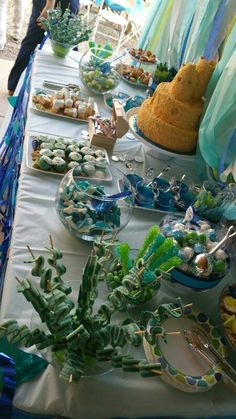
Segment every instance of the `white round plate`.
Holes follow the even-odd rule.
[[[140,64],[145,65],[155,65],[153,66],[158,65],[156,64],[160,62],[156,57],[156,61],[154,62],[149,62],[143,61],[134,57],[134,56],[130,54],[130,48],[128,48],[127,51],[130,58],[134,61]]]
[[[127,79],[122,75],[120,75],[122,80],[131,85],[136,87],[148,89],[148,85],[145,84],[139,81],[135,82],[133,82],[128,79]]]
[[[190,160],[195,159],[195,154],[183,154],[165,149],[160,146],[159,145],[146,137],[139,131],[138,130],[136,126],[136,118],[138,111],[141,108],[137,107],[131,109],[126,113],[129,124],[131,130],[138,139],[142,142],[149,153],[151,152],[152,156],[157,157],[161,159],[168,159],[177,158],[183,160]]]

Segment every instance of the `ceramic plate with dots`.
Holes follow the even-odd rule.
[[[210,363],[200,354],[191,349],[184,335],[184,330],[196,327],[208,335],[209,340],[218,352],[225,358],[227,354],[227,350],[224,341],[218,328],[213,325],[206,314],[193,312],[178,318],[167,318],[162,324],[166,332],[177,331],[181,332],[179,335],[167,336],[167,343],[161,338],[159,338],[155,347],[150,345],[145,338],[143,341],[144,349],[148,362],[159,362],[162,367],[162,379],[172,386],[184,392],[204,392],[209,390],[219,382],[222,378],[221,371],[217,363]]]
[[[37,138],[44,135],[41,133],[30,133],[26,138],[26,163],[27,167],[36,172],[41,173],[45,173],[50,175],[63,176],[67,173],[68,170],[62,173],[56,172],[52,170],[46,171],[48,170],[42,170],[34,166],[34,161],[32,158],[32,154],[34,150],[35,142],[38,142]],[[109,158],[106,150],[100,147],[92,146],[93,151],[100,150],[104,153],[107,161],[107,165],[105,170],[100,170],[102,169],[97,168],[97,176],[90,177],[90,179],[100,179],[100,172],[104,172],[104,178],[102,178],[103,181],[111,181],[113,178],[111,171],[109,162]],[[48,137],[63,140],[65,143],[72,139],[70,138],[48,135],[45,134],[45,137]],[[81,142],[78,138],[77,140],[72,140],[74,141]],[[81,161],[78,165],[81,163],[85,163],[85,161]],[[43,140],[40,141],[43,142]]]

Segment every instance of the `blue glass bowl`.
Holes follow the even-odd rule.
[[[227,272],[222,275],[212,275],[207,278],[204,278],[198,277],[189,273],[184,272],[180,269],[176,268],[171,271],[171,279],[174,281],[178,282],[187,287],[199,290],[204,290],[213,288],[219,284],[227,274],[229,270],[228,266]]]

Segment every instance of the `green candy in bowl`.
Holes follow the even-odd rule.
[[[100,49],[90,48],[82,57],[80,61],[80,67],[79,65],[81,79],[85,86],[89,88],[93,93],[101,95],[113,90],[117,87],[120,81],[120,76],[114,67],[118,64],[117,63],[116,57],[109,51],[105,49]]]
[[[181,259],[178,257],[179,249],[174,240],[166,238],[161,234],[158,226],[153,226],[148,232],[143,244],[139,250],[130,249],[128,243],[122,243],[114,244],[111,257],[109,260],[109,265],[105,267],[104,272],[105,277],[108,287],[111,291],[109,295],[109,301],[114,302],[118,300],[123,293],[129,305],[134,306],[145,303],[153,298],[156,294],[161,285],[160,280],[162,275],[181,263]],[[126,293],[129,288],[129,294]]]

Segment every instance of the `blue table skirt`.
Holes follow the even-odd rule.
[[[11,419],[58,419],[59,417],[52,416],[38,415],[32,415],[26,412],[23,412],[17,409],[13,408],[12,412]],[[64,418],[59,418],[62,419]]]
[[[151,416],[143,417],[132,418],[126,417],[114,417],[110,419],[235,419],[235,415],[232,416],[226,416],[222,417],[222,416],[201,417],[197,416],[195,418],[187,416],[183,417],[184,416],[155,416],[149,417]],[[32,415],[14,408],[13,409],[11,419],[68,419],[64,417],[39,415]]]

